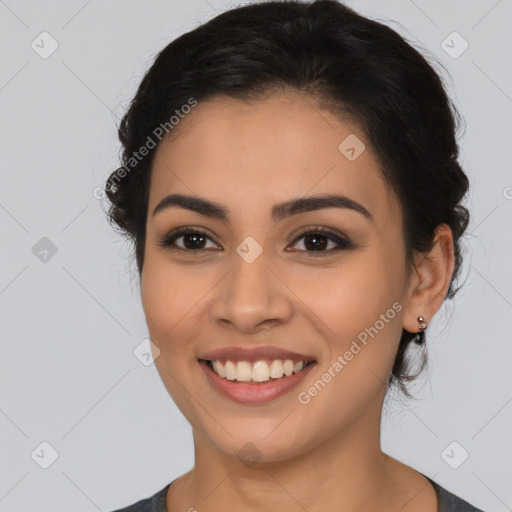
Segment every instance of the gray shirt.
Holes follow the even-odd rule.
[[[484,512],[474,507],[470,504],[457,496],[451,493],[425,475],[422,475],[428,479],[434,488],[437,494],[439,505],[438,512]],[[169,487],[175,480],[173,480],[162,489],[152,496],[141,500],[125,508],[119,509],[112,512],[167,512],[166,501],[166,494]]]

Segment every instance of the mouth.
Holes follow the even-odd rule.
[[[308,367],[316,363],[316,360],[305,360],[295,361],[291,359],[282,360],[278,359],[250,361],[214,360],[199,359],[198,361],[204,364],[220,378],[235,383],[240,383],[256,385],[261,385],[284,379],[292,375],[302,372]]]
[[[213,360],[199,359],[198,362],[212,388],[221,396],[239,404],[255,405],[268,403],[276,399],[290,394],[317,364],[315,360],[308,360],[294,361],[290,359],[286,360],[265,360],[251,361]]]

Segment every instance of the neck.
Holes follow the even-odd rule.
[[[391,468],[396,461],[382,452],[380,445],[380,426],[383,392],[376,399],[380,406],[368,408],[366,412],[341,431],[334,431],[332,436],[319,444],[314,438],[295,457],[277,461],[262,460],[251,464],[223,452],[200,432],[194,429],[194,440],[196,463],[192,470],[174,483],[178,485],[169,493],[168,510],[187,510],[196,507],[202,511],[213,511],[229,509],[242,509],[248,512],[269,510],[296,511],[301,508],[310,512],[329,510],[342,510],[348,512],[367,510],[386,510],[385,504],[396,503],[396,487]]]

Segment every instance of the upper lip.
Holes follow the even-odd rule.
[[[283,349],[271,346],[261,346],[256,348],[233,347],[226,347],[204,353],[199,359],[214,361],[219,360],[243,361],[254,362],[262,360],[271,360],[278,359],[285,360],[289,359],[293,361],[315,361],[314,357]]]

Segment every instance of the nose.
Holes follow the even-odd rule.
[[[232,270],[221,281],[214,289],[215,294],[210,303],[210,315],[214,323],[245,333],[255,333],[288,322],[292,316],[294,311],[292,301],[293,294],[286,285],[284,280],[275,269],[271,268],[268,261],[263,254],[250,264],[235,254]]]

